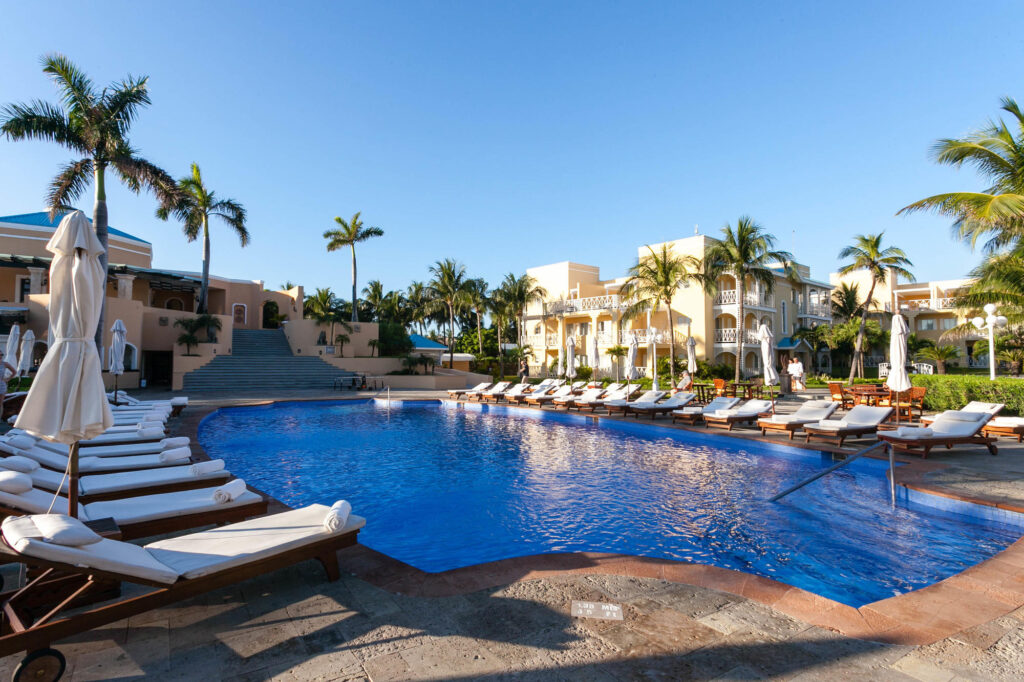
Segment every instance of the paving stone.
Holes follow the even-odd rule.
[[[931,662],[922,658],[916,654],[911,653],[895,663],[893,668],[923,682],[950,682],[957,676],[953,672],[943,669]]]
[[[696,619],[701,623],[729,636],[738,632],[747,633],[756,632],[774,639],[786,639],[806,629],[807,625],[767,607],[748,601],[744,601],[730,604],[721,609]]]
[[[364,662],[363,667],[369,679],[375,682],[387,680],[389,681],[406,680],[413,678],[412,672],[406,662],[398,652],[375,657]]]
[[[673,585],[651,595],[651,599],[658,601],[667,606],[680,611],[691,618],[698,618],[718,610],[730,604],[739,602],[741,598],[725,593],[707,589],[682,585]]]

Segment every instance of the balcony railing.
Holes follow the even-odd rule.
[[[824,305],[812,305],[808,304],[802,312],[799,313],[800,316],[809,316],[825,318],[831,318],[832,315],[830,306]]]
[[[619,295],[605,295],[600,296],[556,301],[549,303],[547,307],[549,314],[561,314],[581,312],[623,310],[629,306]]]
[[[602,346],[609,346],[616,345],[617,341],[616,334],[610,331],[599,331],[596,336],[598,344]]]
[[[955,308],[955,297],[941,297],[943,298],[929,299],[906,300],[898,302],[900,309],[913,311],[922,310],[950,310]]]
[[[656,329],[634,329],[632,330],[625,330],[622,334],[623,344],[628,346],[630,334],[635,334],[639,344],[643,345],[650,343],[651,335],[661,335],[660,344],[668,344],[668,339],[664,331]],[[687,341],[686,335],[678,331],[673,331],[674,342],[678,345],[685,345]]]
[[[723,329],[718,329],[714,330],[714,339],[715,343],[731,343],[735,344],[737,339],[737,330],[734,328],[727,328]],[[756,330],[744,329],[744,344],[755,344],[759,343],[757,336]]]
[[[770,294],[759,294],[755,292],[745,292],[744,297],[744,305],[749,306],[774,308],[774,296]],[[714,305],[735,305],[737,301],[737,290],[733,289],[720,291],[714,298]]]

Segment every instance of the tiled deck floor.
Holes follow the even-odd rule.
[[[142,679],[177,680],[517,679],[538,680],[730,679],[875,680],[1021,680],[1024,676],[1024,608],[925,646],[879,644],[850,638],[802,622],[762,604],[723,592],[650,578],[592,575],[550,576],[449,597],[410,597],[381,589],[350,575],[335,583],[325,583],[318,564],[309,562],[187,602],[148,613],[57,644],[70,660],[66,680]],[[1018,472],[1024,470],[1024,448],[1003,440],[999,459],[973,453],[938,455],[936,462],[954,461],[967,474],[945,473],[944,486],[968,485],[975,495],[991,491],[1024,504]],[[572,599],[615,602],[624,606],[622,622],[572,618],[568,609]],[[0,659],[0,675],[9,674],[21,656]],[[194,409],[222,402],[212,395],[210,401],[193,400]],[[197,420],[188,418],[188,410],[179,428],[194,429]],[[310,398],[316,395],[298,392],[274,398]]]

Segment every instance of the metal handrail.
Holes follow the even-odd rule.
[[[817,473],[782,492],[772,497],[769,501],[773,502],[778,500],[814,481],[844,466],[866,454],[881,447],[885,447],[887,443],[880,441],[859,451],[822,471]]]

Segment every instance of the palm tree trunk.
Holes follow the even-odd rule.
[[[449,310],[449,357],[450,369],[454,369],[453,365],[454,343],[454,309],[450,302],[448,306]]]
[[[498,320],[496,325],[497,331],[498,354],[499,368],[499,381],[504,381],[504,358],[501,340],[502,342],[502,321]]]
[[[208,313],[209,268],[210,256],[210,239],[208,227],[208,216],[203,215],[203,233],[204,239],[203,258],[201,288],[200,294],[199,309],[199,314]]]
[[[742,280],[742,274],[736,277],[737,315],[736,327],[737,341],[737,353],[735,365],[735,376],[734,381],[738,383],[741,379],[743,364],[743,353],[744,329],[743,325],[744,309],[744,284]]]
[[[357,299],[357,268],[355,248],[354,243],[351,245],[352,257],[352,307],[351,322],[358,322]]]
[[[871,285],[869,289],[868,295],[862,310],[860,323],[855,344],[854,355],[848,380],[848,384],[852,385],[855,374],[860,368],[860,377],[863,378],[863,346],[866,328],[866,321],[868,313],[868,308],[873,298],[873,293],[876,283],[876,279],[872,275]]]
[[[102,354],[105,326],[106,304],[106,275],[108,268],[108,215],[105,190],[105,165],[94,162],[94,174],[95,196],[93,223],[96,236],[103,247],[103,251],[100,255],[99,260],[105,274],[104,279],[104,292],[102,298],[99,318],[95,336],[95,342],[101,358]],[[51,338],[50,343],[54,343]]]
[[[478,348],[480,357],[483,357],[482,329],[480,310],[478,306],[476,309],[477,324],[478,338]]]
[[[668,333],[670,349],[670,381],[673,389],[675,386],[674,364],[675,360],[674,333],[674,329],[672,323],[673,316],[671,306],[671,299],[667,299],[668,326]]]

